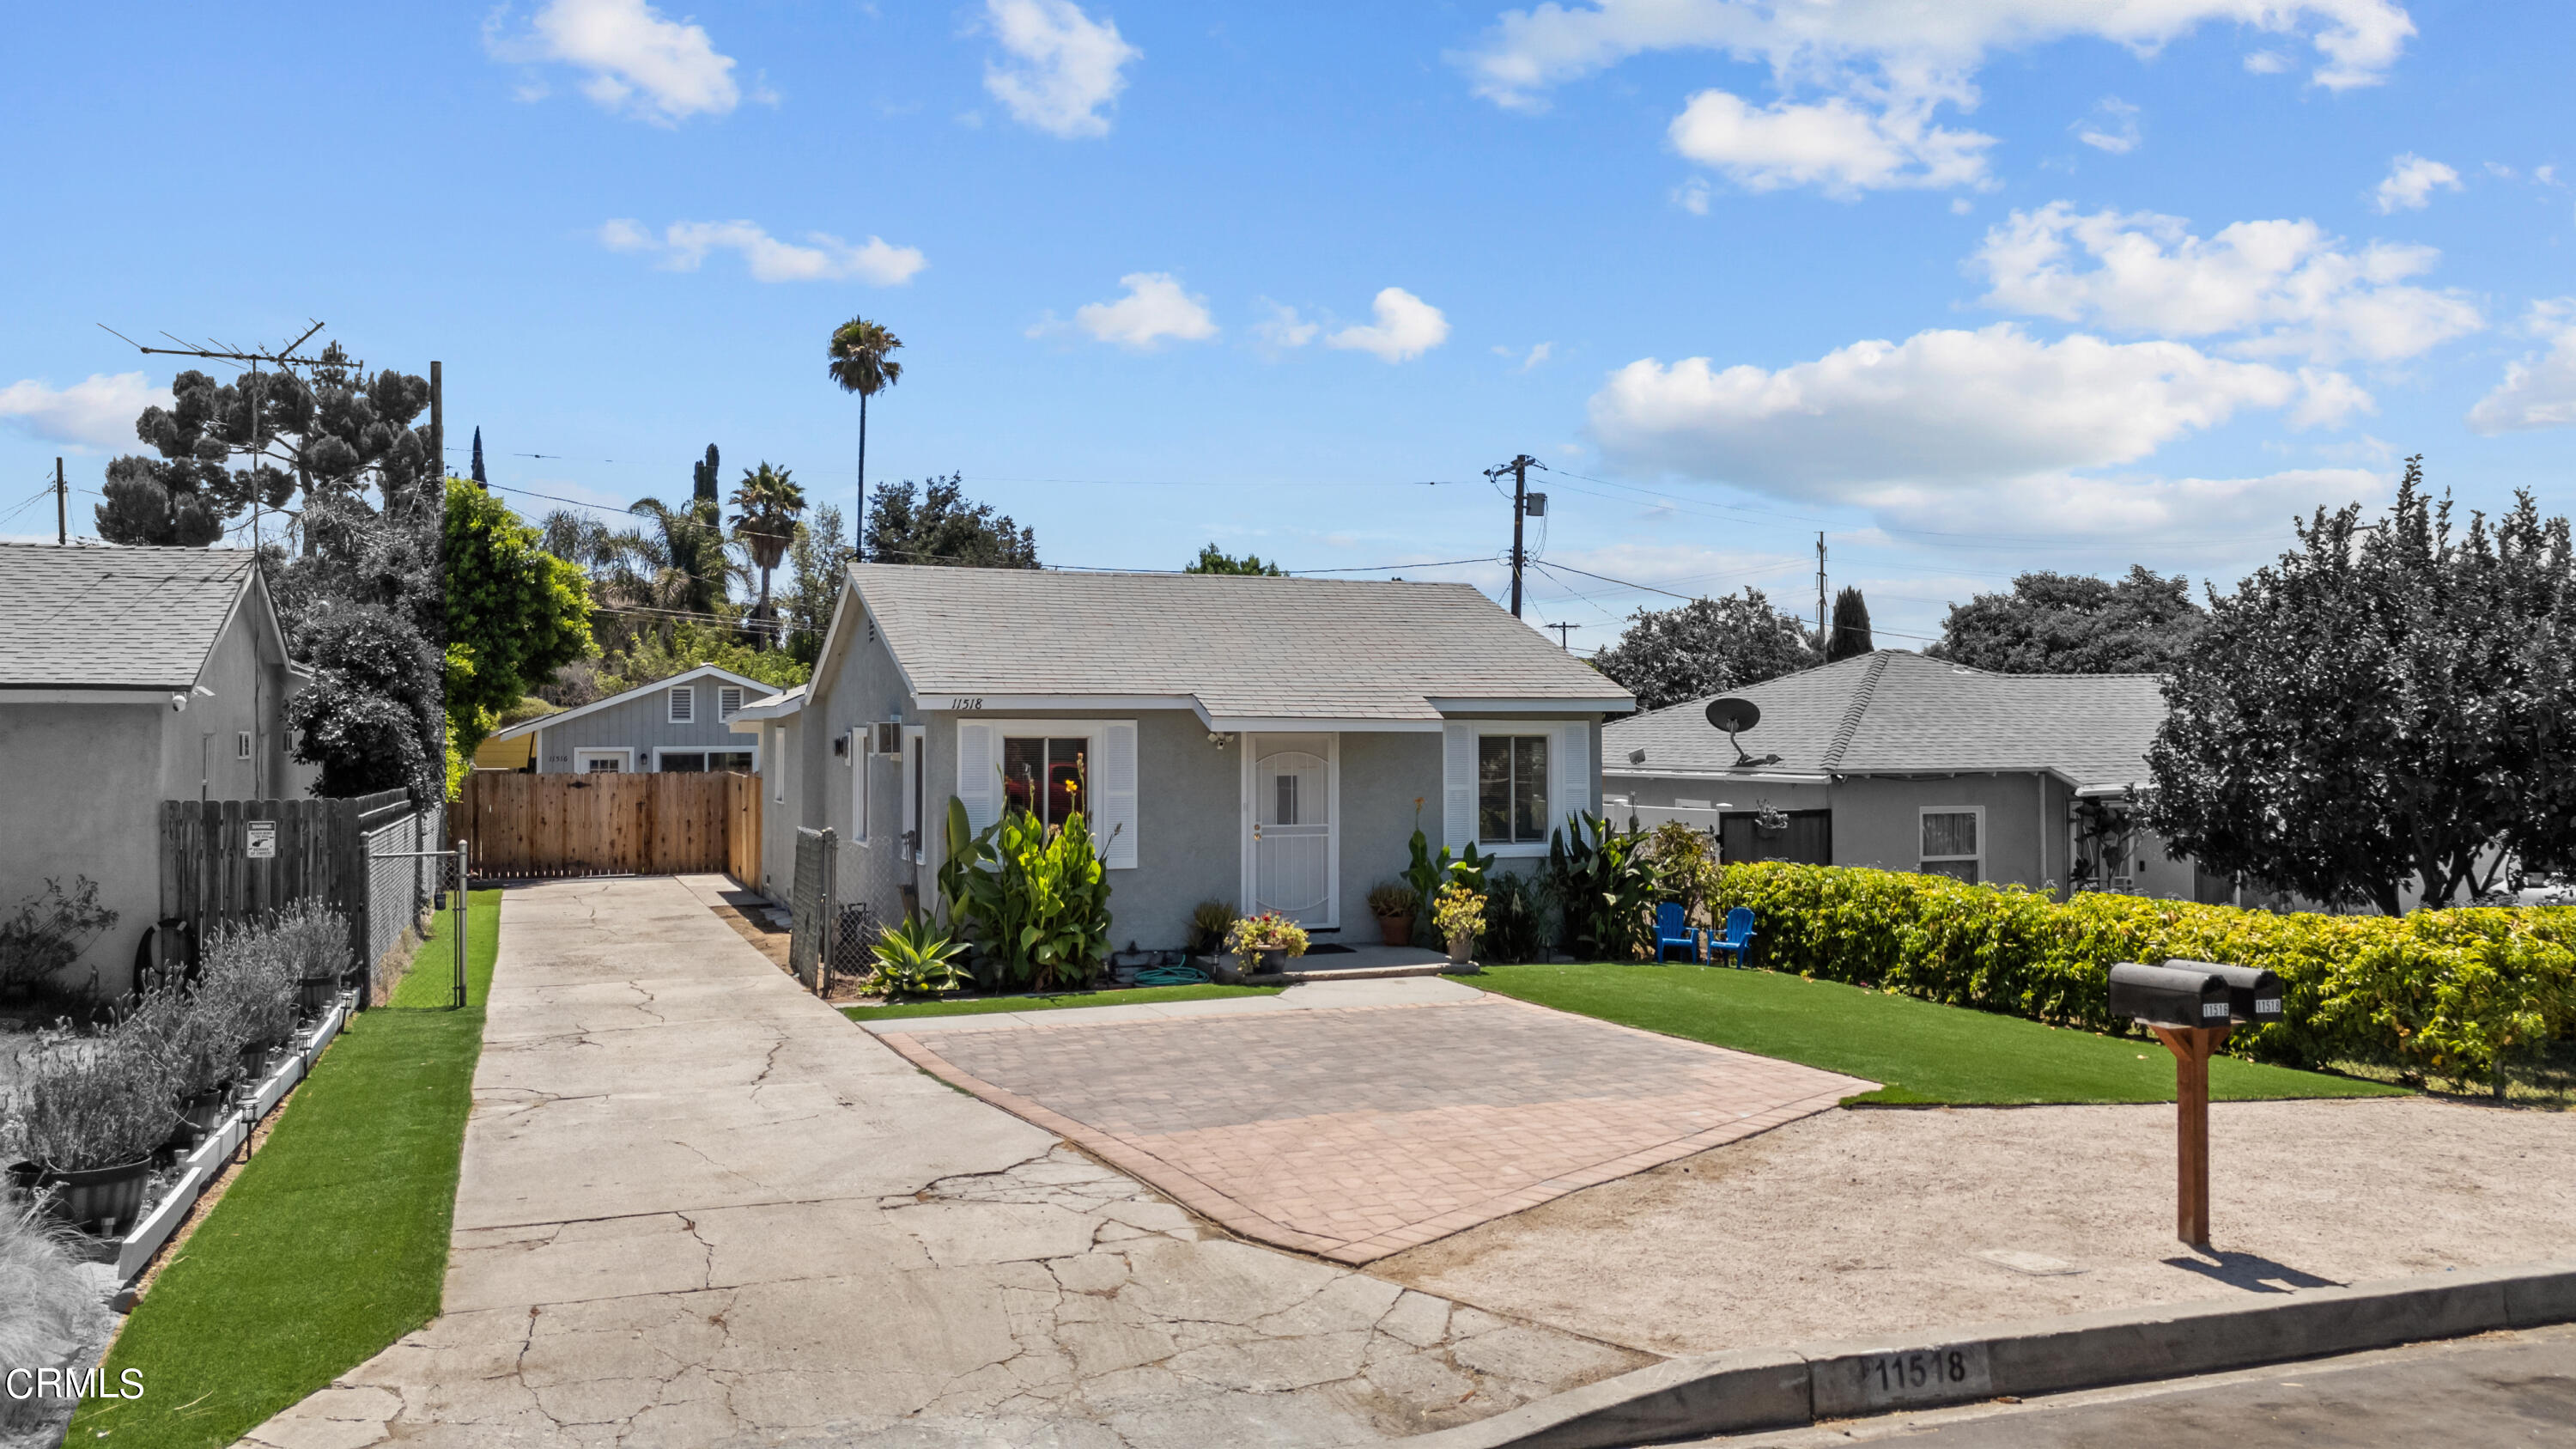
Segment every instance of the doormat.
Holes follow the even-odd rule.
[[[1340,954],[1354,954],[1356,949],[1346,945],[1328,943],[1324,944],[1310,944],[1304,955],[1309,956]]]

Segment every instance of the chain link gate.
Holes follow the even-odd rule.
[[[449,907],[435,915],[446,918],[440,924],[448,931],[452,947],[452,989],[449,1009],[460,1009],[468,1004],[468,910],[470,871],[468,843],[460,838],[449,851],[394,851],[369,853],[370,871],[376,870],[376,862],[411,861],[427,868],[423,873],[432,891],[431,899],[444,895]],[[424,932],[424,955],[440,926],[436,925]],[[427,962],[415,957],[414,971]]]

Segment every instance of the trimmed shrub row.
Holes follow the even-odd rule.
[[[1941,876],[1767,862],[1720,866],[1708,893],[1713,913],[1751,906],[1760,929],[1750,963],[1768,969],[1882,988],[1938,1001],[2107,1031],[2124,1029],[2105,1009],[2108,968],[2118,961],[2206,960],[2271,970],[2287,983],[2286,1020],[2233,1034],[2226,1050],[2254,1059],[2311,1067],[2341,1060],[2391,1064],[2462,1083],[2496,1083],[2516,1056],[2576,1031],[2576,908],[2451,909],[2391,917],[2277,913],[2107,894],[2084,894],[2064,903],[2021,887],[1972,886]]]

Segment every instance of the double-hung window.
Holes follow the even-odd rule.
[[[1037,814],[1046,825],[1061,825],[1076,811],[1088,811],[1086,757],[1091,742],[1086,738],[1004,736],[1002,743],[1002,761],[1006,798],[1011,806]]]
[[[1544,843],[1548,837],[1550,817],[1548,782],[1550,738],[1544,734],[1515,735],[1485,734],[1477,737],[1478,841],[1487,845]]]
[[[1920,812],[1920,867],[1921,873],[1945,875],[1973,884],[1982,882],[1984,808],[1977,806],[1925,807]]]

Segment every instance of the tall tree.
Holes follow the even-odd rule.
[[[578,564],[544,550],[541,532],[522,523],[507,505],[488,492],[451,478],[444,521],[442,554],[445,568],[446,716],[451,746],[468,759],[500,716],[568,663],[591,654],[587,581]]]
[[[961,473],[932,479],[918,493],[913,481],[880,485],[870,501],[863,548],[867,559],[876,562],[1035,569],[1040,567],[1032,529],[1018,526],[1008,515],[997,515],[993,505],[968,502],[963,495]]]
[[[1868,610],[1861,591],[1857,587],[1846,586],[1837,593],[1832,610],[1831,630],[1826,650],[1827,663],[1872,652],[1875,648]]]
[[[2087,576],[2037,572],[2019,575],[2010,594],[1982,594],[1949,610],[1942,639],[1925,653],[1991,672],[2079,674],[2168,672],[2192,644],[2207,617],[2190,598],[2188,581],[2182,576],[2164,577],[2135,564],[2118,582]]]
[[[2163,688],[2169,712],[2148,757],[2155,784],[2145,823],[2210,869],[2249,876],[2330,903],[2367,903],[2394,915],[2410,880],[2435,907],[2490,887],[2508,845],[2536,861],[2565,861],[2576,841],[2568,780],[2576,775],[2576,584],[2566,520],[2542,520],[2528,493],[2494,524],[2475,514],[2464,533],[2452,529],[2450,503],[2426,496],[2419,460],[2410,459],[2393,509],[2381,524],[2362,525],[2357,504],[2301,525],[2298,547],[2213,602],[2196,646],[2177,658]]]
[[[842,537],[843,516],[834,505],[825,504],[815,507],[810,523],[798,527],[789,551],[789,583],[780,600],[780,613],[787,632],[786,647],[791,656],[810,666],[818,659],[845,577]]]
[[[703,461],[693,465],[693,500],[711,504],[718,501],[721,489],[720,470],[720,455],[717,445],[709,443]]]
[[[1820,664],[1811,635],[1801,620],[1774,607],[1760,589],[1747,586],[1738,594],[1694,601],[1666,610],[1639,610],[1617,644],[1596,655],[1594,664],[1636,697],[1641,710],[1651,710],[1739,688]]]
[[[1246,575],[1284,577],[1284,570],[1275,562],[1266,562],[1250,552],[1239,558],[1224,554],[1213,541],[1204,546],[1196,558],[1184,568],[1183,573]]]
[[[771,576],[793,541],[806,503],[800,486],[793,482],[790,470],[775,468],[764,460],[753,470],[746,470],[732,497],[735,535],[749,552],[760,576],[758,600],[752,617],[764,621],[771,619]]]
[[[827,373],[844,391],[859,396],[861,412],[855,501],[868,498],[865,468],[868,402],[875,394],[900,381],[904,367],[890,355],[902,347],[901,340],[882,325],[856,316],[834,330],[829,345]]]
[[[489,480],[486,468],[482,441],[478,424],[473,431],[471,462],[471,479],[479,487],[488,488]]]

